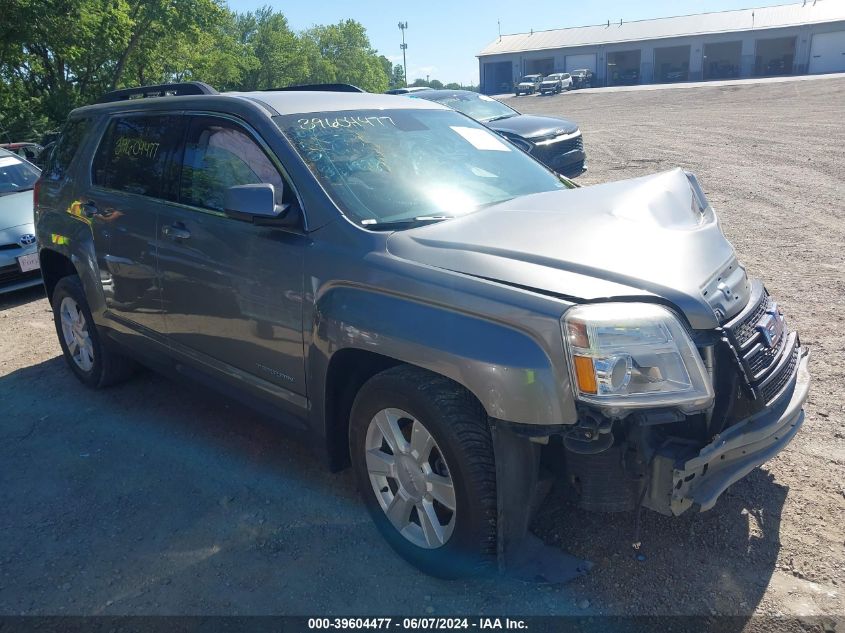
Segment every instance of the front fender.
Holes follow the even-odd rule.
[[[526,333],[504,324],[442,306],[424,304],[395,294],[357,286],[339,286],[325,292],[317,302],[311,346],[320,351],[310,362],[317,362],[319,356],[327,361],[338,351],[351,348],[364,350],[427,369],[450,378],[472,392],[485,408],[489,416],[514,423],[538,425],[555,425],[575,422],[576,416],[573,400],[563,395],[567,391],[561,383],[548,356],[539,343]],[[317,366],[311,366],[311,376],[322,375]]]

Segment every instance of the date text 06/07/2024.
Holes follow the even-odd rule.
[[[496,617],[488,618],[410,617],[403,618],[377,617],[359,617],[355,618],[308,618],[308,630],[366,630],[371,629],[414,630],[440,630],[459,629],[468,630],[472,629],[481,630],[524,630],[528,628],[527,623],[522,619],[500,618]]]

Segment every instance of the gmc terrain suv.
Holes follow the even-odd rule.
[[[748,279],[694,175],[679,170],[591,187],[576,187],[466,115],[429,101],[371,94],[298,91],[218,94],[203,83],[122,90],[72,112],[36,191],[36,228],[46,292],[52,305],[59,340],[70,368],[85,385],[101,388],[130,376],[134,360],[210,384],[306,433],[333,468],[351,465],[368,509],[387,540],[402,556],[435,576],[457,576],[503,561],[521,543],[548,469],[571,481],[585,508],[616,511],[644,506],[668,515],[711,508],[725,489],[786,446],[801,427],[809,384],[807,353],[760,281]]]

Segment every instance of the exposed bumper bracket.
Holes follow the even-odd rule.
[[[678,459],[677,447],[668,446],[657,452],[650,475],[649,493],[644,503],[648,507],[664,514],[679,515],[696,504],[703,511],[709,510],[728,487],[777,454],[792,440],[804,421],[803,407],[809,392],[810,378],[808,369],[809,351],[802,347],[797,370],[789,388],[785,390],[783,396],[765,409],[743,421],[730,427],[715,437],[713,441],[692,457]]]

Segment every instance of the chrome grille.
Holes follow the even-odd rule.
[[[769,303],[769,298],[764,288],[763,293],[761,298],[757,298],[757,302],[752,311],[744,317],[737,324],[732,326],[732,330],[735,338],[740,347],[745,347],[757,333],[755,328],[757,323],[764,315]],[[751,301],[755,300],[752,295]]]
[[[760,391],[762,400],[767,404],[773,401],[781,392],[788,383],[790,379],[796,370],[798,362],[800,349],[798,345],[794,345],[792,349],[788,360],[781,369],[774,374],[769,382],[761,387]]]
[[[764,404],[769,404],[783,389],[796,371],[799,347],[796,333],[789,333],[782,318],[777,311],[777,307],[759,281],[755,281],[752,285],[751,297],[745,309],[724,326],[727,341],[733,351],[747,387],[751,390],[754,398]],[[760,327],[767,315],[772,313],[783,327],[779,340],[769,341]]]
[[[761,374],[775,362],[779,350],[768,348],[764,348],[761,350],[754,350],[754,352],[749,359],[749,365],[753,375],[758,376]]]
[[[537,145],[532,149],[531,153],[539,157],[544,156],[548,157],[557,156],[575,150],[583,150],[583,136],[579,134],[578,136],[568,139],[546,145]]]

